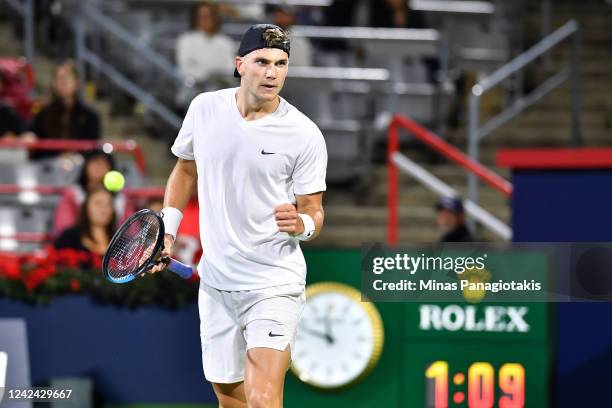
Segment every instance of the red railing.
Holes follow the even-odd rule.
[[[18,194],[24,192],[34,192],[42,194],[60,194],[68,187],[66,186],[40,185],[31,187],[20,186],[15,184],[0,184],[0,194]],[[149,187],[145,188],[125,188],[121,192],[130,198],[154,198],[158,197],[163,198],[165,190],[163,187]]]
[[[12,184],[0,184],[0,194],[18,194],[24,192],[34,192],[45,195],[50,194],[61,194],[68,187],[62,186],[41,185],[33,187],[24,187]],[[152,188],[127,188],[121,191],[130,199],[136,199],[141,198],[145,199],[154,198],[163,198],[165,189],[162,187],[154,187]],[[49,242],[52,238],[51,233],[29,232],[22,232],[11,234],[0,234],[0,239],[12,239],[23,242]]]
[[[25,242],[47,242],[51,240],[53,236],[49,233],[35,232],[17,232],[13,234],[0,234],[0,239],[12,239],[16,241]]]
[[[164,198],[165,188],[163,187],[152,187],[150,188],[132,188],[123,190],[124,194],[130,198]]]
[[[61,194],[66,187],[61,186],[41,185],[33,187],[26,187],[14,184],[0,184],[0,194],[18,194],[24,192],[34,192],[45,195],[57,194]]]
[[[465,154],[413,120],[400,115],[394,115],[388,129],[388,155],[387,159],[388,171],[388,234],[387,239],[390,246],[398,243],[398,225],[399,187],[399,170],[392,159],[393,155],[399,151],[399,131],[401,127],[406,130],[429,147],[465,169],[475,174],[482,180],[506,196],[511,196],[513,189],[512,184],[481,164],[472,160]]]
[[[0,148],[21,148],[33,151],[39,150],[50,151],[87,151],[103,147],[108,144],[112,147],[112,152],[123,153],[130,153],[134,158],[136,164],[141,174],[145,174],[146,170],[146,162],[145,157],[141,149],[136,142],[132,140],[122,141],[102,141],[80,140],[48,139],[43,139],[30,142],[22,141],[17,139],[15,140],[0,140]]]

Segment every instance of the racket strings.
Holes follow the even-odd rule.
[[[108,250],[107,256],[110,261],[107,268],[110,276],[115,278],[119,278],[132,273],[139,268],[152,257],[157,243],[159,230],[159,220],[153,215],[136,218],[131,224],[127,225],[124,231],[119,235],[114,243]]]

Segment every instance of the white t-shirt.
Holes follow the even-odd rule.
[[[218,33],[212,36],[202,32],[196,31],[191,31],[181,35],[177,41],[176,50],[176,61],[181,73],[186,76],[192,77],[197,81],[204,81],[213,73],[221,73],[232,74],[234,67],[234,59],[237,48],[233,41],[226,35]]]
[[[256,120],[246,121],[239,112],[236,101],[237,87],[213,92],[202,93],[192,101],[178,135],[171,150],[177,157],[196,161],[198,177],[198,194],[200,209],[200,230],[203,252],[197,271],[205,283],[220,290],[252,290],[293,283],[305,284],[306,264],[297,239],[284,232],[279,232],[274,215],[274,207],[286,203],[296,203],[295,195],[303,195],[324,191],[327,160],[327,153],[323,136],[313,122],[282,98],[276,111]]]

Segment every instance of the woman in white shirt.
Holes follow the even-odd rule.
[[[218,72],[231,73],[236,50],[236,45],[229,37],[219,32],[221,24],[221,19],[218,4],[205,2],[194,6],[191,24],[192,30],[182,34],[177,41],[176,50],[176,59],[180,72],[186,77],[191,78],[198,82],[206,81],[210,75]]]

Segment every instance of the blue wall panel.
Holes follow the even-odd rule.
[[[514,190],[512,212],[515,242],[612,242],[612,170],[518,170],[513,173]],[[612,407],[612,394],[609,389],[612,383],[612,303],[562,303],[557,305],[556,398],[555,406],[571,408],[580,407]]]

